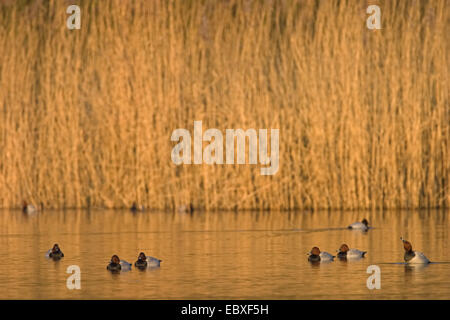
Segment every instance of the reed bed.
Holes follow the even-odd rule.
[[[241,1],[235,0],[193,1],[37,1],[31,1],[0,1],[0,208],[18,207],[23,199],[36,204],[43,203],[46,208],[127,207],[134,201],[148,208],[169,209],[188,203],[207,210],[231,209],[240,210],[422,208],[448,207],[450,203],[449,177],[450,167],[450,119],[448,66],[449,2],[444,0],[428,1],[323,1],[281,0]],[[174,165],[170,156],[174,143],[170,139],[173,130],[183,127],[193,132],[193,120],[203,120],[203,129],[280,128],[280,168],[274,176],[260,176],[260,165]],[[66,9],[71,3],[81,6],[81,30],[68,30]],[[380,5],[382,30],[368,30],[366,7],[371,4]]]

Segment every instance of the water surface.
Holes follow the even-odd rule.
[[[27,216],[16,210],[0,210],[0,299],[450,299],[449,213],[444,211],[333,212],[230,212],[185,214],[161,212],[145,212],[134,214],[128,211],[45,211],[36,216]],[[314,246],[333,254],[342,243],[368,252],[365,259],[349,262],[336,261],[328,264],[313,265],[308,262],[306,253]],[[106,270],[106,266],[113,253],[129,262],[134,262],[140,251],[163,260],[160,269],[141,271],[136,269],[115,275]],[[423,252],[434,263],[424,267],[411,268],[403,264],[403,251],[400,235],[409,240],[415,249]],[[65,272],[69,265],[78,265],[81,270],[81,290],[68,290],[65,284],[69,274]],[[366,272],[368,265],[378,265],[381,269],[381,290],[369,290],[365,284],[369,276]],[[348,230],[345,225],[367,218],[374,228],[365,233]],[[57,262],[45,258],[45,253],[57,242],[66,256]]]

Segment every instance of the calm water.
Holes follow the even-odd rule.
[[[134,214],[127,211],[45,211],[37,216],[29,217],[18,211],[3,211],[0,215],[0,299],[420,299],[450,299],[450,287],[449,212],[435,211],[366,212],[260,213],[245,212],[237,213],[201,213],[187,214],[150,212]],[[335,262],[316,266],[309,263],[306,254],[314,245],[332,254],[344,242],[352,248],[368,251],[366,258],[355,262]],[[114,275],[105,269],[112,254],[133,263],[140,251],[163,260],[161,268],[144,272],[134,269]],[[410,268],[403,265],[403,250],[400,235],[409,240],[415,250],[423,251],[431,261],[440,262],[421,268]],[[366,287],[367,267],[374,264],[381,268],[381,290],[370,290]],[[68,265],[78,265],[81,269],[81,290],[66,289],[67,269]],[[363,233],[342,228],[365,217],[375,228]],[[45,254],[56,241],[66,256],[59,262],[46,259]]]

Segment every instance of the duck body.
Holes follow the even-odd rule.
[[[135,262],[134,266],[135,264],[135,267],[145,269],[143,268],[147,268],[148,264],[147,261],[144,261],[140,259],[139,259]]]
[[[308,261],[313,262],[320,262],[321,260],[320,255],[316,255],[312,254],[308,256]]]
[[[326,252],[321,252],[318,247],[313,247],[313,248],[309,254],[308,252],[308,261],[313,262],[331,262],[336,257]]]
[[[121,260],[120,263],[122,272],[123,271],[127,271],[131,270],[132,264],[124,260]]]
[[[321,252],[319,256],[320,256],[320,261],[324,262],[333,261],[335,257],[336,256],[334,256],[329,253],[325,252]]]
[[[356,230],[367,231],[369,228],[369,224],[367,220],[365,219],[364,218],[361,222],[357,222],[353,223],[346,228]]]
[[[33,204],[29,204],[25,201],[23,201],[22,210],[23,213],[30,214],[35,214],[37,213],[37,209]]]
[[[138,260],[134,263],[135,267],[142,269],[149,267],[149,268],[154,267],[160,267],[160,262],[161,264],[162,260],[149,256],[147,256],[142,252],[141,252],[138,257]]]
[[[348,226],[348,229],[360,230],[367,231],[368,229],[368,227],[362,223],[360,222],[355,222]]]
[[[194,212],[194,208],[192,203],[187,204],[189,205],[182,205],[178,207],[177,211],[180,213],[192,213]]]
[[[358,250],[359,249],[351,249],[347,252],[339,252],[338,255],[339,258],[363,258],[364,256],[367,252]]]
[[[121,267],[120,263],[116,263],[110,262],[110,264],[108,264],[107,269],[107,270],[112,271],[120,271],[121,269]]]
[[[412,251],[412,253],[405,252],[404,259],[406,263],[411,264],[426,264],[430,263],[430,262],[426,256],[421,252],[416,251]]]
[[[152,257],[147,256],[147,260],[149,268],[150,267],[160,267],[160,262],[161,264],[162,260]]]
[[[57,251],[59,252],[51,252],[49,253],[49,257],[56,259],[59,259],[64,257],[64,255],[62,251]]]
[[[136,202],[133,202],[132,207],[131,205],[130,211],[134,213],[139,212],[140,212],[144,211],[144,207],[142,205],[140,206],[137,205]]]
[[[364,258],[364,257],[367,252],[365,251],[361,251],[357,249],[351,249],[345,244],[343,244],[339,249],[337,255],[339,259],[357,259]]]

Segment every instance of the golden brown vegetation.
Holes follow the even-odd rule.
[[[243,1],[233,0],[201,1],[75,1],[82,9],[80,30],[67,30],[65,9],[72,1],[1,1],[0,9],[0,207],[17,207],[23,198],[50,207],[129,207],[134,200],[147,207],[168,208],[191,202],[197,207],[208,209],[381,208],[444,207],[450,204],[449,178],[450,118],[448,75],[449,14],[447,1],[332,1],[280,0]],[[260,176],[258,165],[195,165],[175,166],[171,160],[171,132],[177,128],[188,128],[192,133],[194,120],[203,120],[203,128],[280,128],[280,169],[275,176]],[[370,3],[381,6],[382,30],[366,29],[366,8]]]

